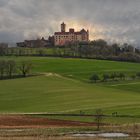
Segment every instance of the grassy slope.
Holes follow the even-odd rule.
[[[51,72],[58,73],[64,76],[71,77],[71,79],[65,77],[53,76],[42,76],[32,77],[24,79],[20,79],[0,81],[0,111],[3,112],[78,112],[82,110],[89,113],[93,113],[94,109],[101,108],[107,113],[111,114],[111,112],[116,111],[120,114],[136,115],[140,115],[140,102],[139,104],[140,97],[139,93],[140,89],[140,83],[127,85],[128,82],[121,83],[126,85],[120,85],[117,83],[113,84],[103,85],[99,85],[89,84],[81,81],[87,81],[91,74],[95,72],[100,74],[106,72],[113,72],[122,71],[129,74],[136,72],[140,70],[140,64],[108,61],[92,60],[68,59],[55,58],[35,57],[19,57],[17,58],[13,57],[9,59],[14,59],[17,61],[25,60],[29,60],[33,62],[34,66],[34,72],[40,72],[44,73],[47,72]],[[0,59],[8,59],[4,57]]]
[[[122,107],[126,107],[130,106],[129,110],[134,108],[136,104],[139,105],[139,96],[138,94],[126,91],[122,91],[117,89],[109,89],[105,87],[100,88],[100,87],[83,83],[78,81],[76,81],[62,77],[50,76],[36,76],[38,77],[34,77],[23,79],[10,80],[0,81],[1,92],[0,93],[1,98],[0,99],[0,105],[1,103],[0,110],[2,111],[6,111],[11,112],[9,111],[18,112],[63,112],[67,112],[81,110],[87,110],[99,108],[103,108],[108,110],[113,107],[114,107],[118,110]],[[137,114],[139,112],[133,112]]]
[[[100,74],[105,73],[118,72],[122,72],[130,74],[135,73],[140,71],[140,64],[136,63],[118,62],[111,61],[95,60],[77,59],[70,59],[56,58],[38,57],[10,57],[9,59],[14,59],[18,61],[25,60],[32,61],[34,65],[34,72],[53,72],[58,73],[63,75],[72,77],[73,78],[85,80],[89,79],[90,76],[94,73],[98,73]],[[9,58],[7,56],[6,59],[8,59]],[[4,59],[6,57],[2,58]],[[2,59],[1,57],[0,59]]]

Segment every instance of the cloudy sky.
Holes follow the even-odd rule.
[[[124,42],[128,41],[133,44],[140,44],[140,0],[0,0],[0,42],[11,42],[22,41],[25,39],[31,39],[43,36],[46,37],[49,35],[53,34],[54,31],[59,31],[60,29],[59,25],[63,20],[67,24],[67,28],[72,27],[79,31],[81,28],[90,29],[90,39],[97,39],[102,38],[111,41]]]

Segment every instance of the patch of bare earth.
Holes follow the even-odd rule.
[[[0,115],[0,128],[41,128],[58,127],[68,127],[85,126],[94,126],[94,123],[87,123],[75,121],[71,121],[59,120],[54,120],[41,117],[35,117],[23,115]]]

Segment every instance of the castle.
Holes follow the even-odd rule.
[[[72,28],[69,29],[69,32],[66,32],[66,24],[63,22],[61,25],[61,32],[55,32],[54,35],[54,45],[57,46],[59,45],[60,46],[66,45],[67,43],[82,42],[88,42],[89,40],[89,32],[87,29],[87,31],[84,29],[80,30],[82,31],[76,32],[74,32],[76,31]]]
[[[89,40],[89,31],[84,29],[80,30],[82,31],[77,32],[72,28],[69,29],[69,32],[66,32],[66,24],[63,22],[61,25],[61,32],[55,32],[53,36],[49,36],[49,37],[46,41],[43,36],[41,39],[31,40],[26,40],[23,42],[18,42],[17,45],[19,47],[46,47],[59,46],[63,46],[71,43],[88,42]]]

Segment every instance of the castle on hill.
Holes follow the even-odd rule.
[[[61,25],[61,31],[59,32],[55,32],[53,36],[48,36],[50,37],[46,40],[43,36],[41,39],[31,40],[26,40],[23,42],[18,42],[17,45],[19,47],[46,47],[59,46],[63,46],[69,44],[84,42],[89,42],[89,31],[84,29],[83,29],[80,31],[76,32],[75,29],[71,28],[70,28],[68,33],[66,30],[66,24],[63,22]]]

